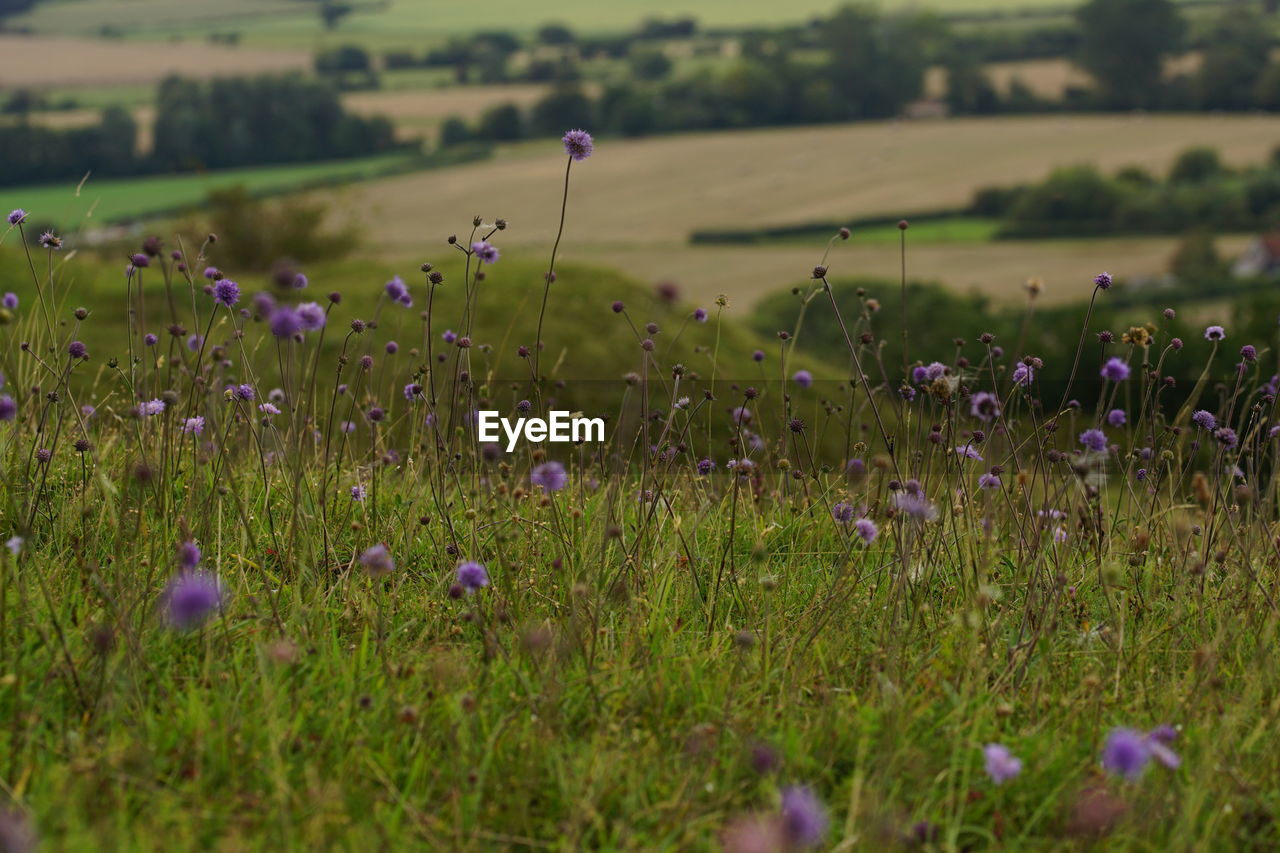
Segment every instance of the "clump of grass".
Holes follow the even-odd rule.
[[[81,310],[74,269],[56,238],[27,234],[19,210],[8,233],[23,249],[31,293],[5,300],[0,327],[0,490],[0,699],[5,797],[0,836],[16,850],[39,834],[55,847],[355,847],[792,850],[805,848],[1150,845],[1173,849],[1273,845],[1274,756],[1264,733],[1274,721],[1277,552],[1273,351],[1265,341],[1237,348],[1217,325],[1204,330],[1213,355],[1202,365],[1179,365],[1182,342],[1162,337],[1161,321],[1119,332],[1083,325],[1069,383],[1044,387],[1032,314],[1018,342],[964,328],[948,362],[886,364],[882,343],[904,333],[900,316],[881,320],[872,299],[842,306],[827,283],[839,236],[820,257],[797,324],[751,356],[720,302],[688,312],[665,289],[644,309],[604,293],[575,326],[552,322],[572,305],[549,265],[524,310],[489,295],[512,264],[499,252],[504,223],[476,218],[453,263],[428,263],[363,300],[296,272],[256,295],[209,262],[216,245],[144,243],[127,261],[121,299]],[[604,443],[520,446],[511,454],[475,439],[476,409],[535,414],[577,403],[609,418]],[[802,364],[794,353],[808,311],[836,317],[848,352],[845,364]],[[567,358],[577,347],[626,371],[609,378]],[[1192,393],[1170,408],[1161,396],[1188,375]],[[110,337],[89,334],[111,312],[119,318]],[[1098,276],[1092,297],[1105,301],[1110,278]]]

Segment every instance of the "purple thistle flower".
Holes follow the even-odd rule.
[[[1100,289],[1105,290],[1110,288],[1113,283],[1113,277],[1107,272],[1103,272],[1094,277],[1094,284]]]
[[[586,131],[579,129],[574,129],[566,132],[562,140],[566,154],[575,161],[582,161],[590,157],[593,152],[594,144],[592,136]]]
[[[1024,386],[1028,386],[1034,379],[1035,372],[1030,365],[1019,363],[1012,373],[1012,380],[1015,385]]]
[[[1257,360],[1257,349],[1252,345],[1246,344],[1241,348],[1240,353],[1242,359],[1247,362],[1252,362]]]
[[[26,211],[20,208],[12,210],[8,215],[7,218],[8,223],[12,226],[16,226],[25,221],[28,215]]]
[[[317,302],[308,302],[298,305],[297,311],[303,330],[312,331],[323,328],[326,321],[325,310]]]
[[[400,302],[409,297],[409,291],[403,280],[399,276],[395,276],[385,284],[384,288],[386,293],[393,301]]]
[[[714,461],[708,458],[703,458],[697,462],[696,469],[700,475],[704,476],[710,474],[715,469],[715,465]]]
[[[365,550],[359,557],[359,561],[368,573],[374,576],[380,576],[388,574],[394,570],[394,562],[387,548],[384,544],[379,543]]]
[[[492,264],[496,263],[500,257],[500,252],[496,247],[486,241],[479,241],[472,244],[471,249],[472,253],[485,263]]]
[[[1219,325],[1210,325],[1205,329],[1204,334],[1205,339],[1213,342],[1222,341],[1225,337],[1225,329]]]
[[[978,480],[978,487],[991,490],[999,489],[1002,484],[1001,478],[996,474],[988,472],[981,475]]]
[[[810,848],[818,846],[827,834],[829,820],[824,806],[812,791],[806,787],[794,786],[784,790],[782,794],[781,814],[784,834],[789,844],[799,848]]]
[[[277,406],[269,402],[264,402],[258,405],[258,410],[268,416],[280,415],[281,411]]]
[[[291,284],[294,289],[304,289],[308,287],[309,281],[306,275],[302,273],[297,273],[293,279]]]
[[[874,541],[878,534],[878,527],[871,519],[865,518],[860,518],[854,524],[854,531],[866,544],[870,544]]]
[[[186,345],[189,350],[193,352],[198,352],[203,342],[203,337],[197,334],[192,334],[187,338]]]
[[[216,576],[206,572],[188,570],[177,575],[170,582],[163,597],[168,620],[171,626],[179,630],[191,630],[199,627],[224,604],[224,592]]]
[[[19,299],[15,293],[11,292],[6,292],[0,302],[4,308],[11,310],[16,310],[19,305]]]
[[[984,461],[982,456],[978,452],[971,444],[954,447],[955,454],[971,460]]]
[[[240,301],[241,293],[238,283],[232,280],[223,278],[217,281],[213,288],[213,297],[215,302],[229,308],[233,307]]]
[[[752,414],[750,410],[743,406],[739,406],[731,410],[731,418],[734,423],[742,425],[749,424],[752,419]]]
[[[360,502],[364,501],[366,494],[365,488],[361,485],[355,485],[350,488],[350,496],[353,501]]]
[[[813,379],[810,372],[802,369],[795,372],[792,378],[795,383],[801,388],[806,389],[812,385]]]
[[[1127,417],[1126,412],[1122,409],[1117,408],[1109,411],[1106,418],[1108,424],[1113,427],[1119,427],[1127,424]]]
[[[164,412],[166,405],[164,401],[158,398],[149,401],[145,401],[139,405],[139,413],[148,417],[160,414]]]
[[[182,433],[187,434],[192,434],[198,436],[202,434],[205,424],[205,420],[203,416],[194,416],[184,420],[180,428]]]
[[[411,401],[420,396],[423,391],[423,386],[420,384],[415,382],[406,384],[403,389],[403,393],[406,399]]]
[[[209,280],[216,280],[222,277],[222,273],[216,266],[207,266],[202,273],[203,277]]]
[[[188,540],[179,545],[177,552],[177,558],[179,566],[186,571],[194,571],[198,566],[202,558],[201,551],[194,541]]]
[[[1136,780],[1145,769],[1152,755],[1148,739],[1139,732],[1132,729],[1120,727],[1112,730],[1108,736],[1102,751],[1102,764],[1107,771],[1115,775],[1123,776],[1130,780]]]
[[[853,521],[855,510],[853,504],[842,501],[833,505],[831,511],[834,520],[839,523],[844,524],[848,524]]]
[[[269,316],[268,325],[273,335],[280,339],[289,339],[298,334],[302,328],[302,321],[297,311],[290,306],[283,305],[275,308]]]
[[[146,333],[143,339],[144,345],[150,347],[156,345],[158,342],[158,336],[153,333]]]
[[[353,421],[345,420],[340,423],[340,428],[343,433],[353,433],[356,429],[356,425]]]
[[[11,421],[15,419],[18,409],[17,404],[11,396],[4,395],[0,397],[0,421]]]
[[[1003,745],[992,743],[985,746],[983,750],[985,769],[988,775],[995,784],[999,785],[1014,778],[1019,775],[1022,769],[1022,761],[1013,755],[1011,751]]]
[[[457,581],[467,592],[474,592],[490,585],[490,580],[486,568],[482,563],[475,561],[465,561],[458,564],[456,571]]]
[[[236,399],[243,401],[252,401],[256,396],[253,386],[245,383],[231,387],[232,392],[232,396]]]
[[[702,308],[696,308],[692,315],[694,320],[700,323],[705,323],[708,318],[708,312]]]
[[[1227,448],[1232,448],[1236,446],[1238,442],[1238,437],[1236,432],[1232,429],[1228,427],[1222,427],[1214,431],[1214,436],[1221,445]]]
[[[1105,433],[1098,429],[1089,429],[1080,434],[1079,439],[1080,444],[1090,451],[1097,453],[1102,453],[1107,451],[1108,447],[1108,441]]]
[[[1115,382],[1123,381],[1129,378],[1131,370],[1128,364],[1123,360],[1117,357],[1112,357],[1101,368],[1100,375],[1105,379]]]
[[[551,461],[539,465],[533,469],[530,478],[532,483],[541,487],[548,492],[555,492],[564,488],[567,484],[567,475],[564,467],[560,462]]]
[[[765,353],[761,350],[757,350],[753,351],[752,357],[754,361],[758,363],[764,361],[765,357]]]
[[[1206,431],[1214,431],[1217,427],[1217,423],[1216,418],[1213,414],[1206,410],[1197,410],[1191,417],[1191,421],[1197,426]]]
[[[88,353],[86,345],[80,341],[72,341],[68,346],[68,353],[71,358],[76,359],[83,359],[88,357]]]
[[[40,246],[45,249],[55,251],[60,251],[63,245],[63,240],[51,231],[47,231],[41,234],[38,241]]]
[[[900,491],[894,493],[890,502],[899,510],[917,521],[935,521],[938,517],[938,510],[925,496],[918,491]]]

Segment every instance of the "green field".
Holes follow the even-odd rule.
[[[0,208],[25,208],[35,222],[55,224],[65,229],[81,226],[103,225],[170,212],[199,204],[211,190],[243,185],[253,194],[269,194],[389,175],[413,166],[418,157],[406,154],[391,154],[351,160],[224,170],[206,173],[103,180],[88,179],[80,187],[72,182],[0,189]]]

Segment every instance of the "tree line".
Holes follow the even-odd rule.
[[[158,85],[153,140],[150,150],[139,150],[137,125],[126,109],[106,109],[96,126],[58,130],[34,124],[25,116],[0,128],[0,186],[79,178],[87,173],[107,177],[348,158],[385,152],[398,147],[392,123],[383,117],[364,118],[347,112],[332,86],[296,75],[266,75],[202,82],[170,76]]]

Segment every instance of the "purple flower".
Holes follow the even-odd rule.
[[[1011,751],[1003,745],[992,743],[985,746],[983,750],[985,769],[988,775],[995,784],[999,785],[1019,775],[1022,769],[1022,761],[1013,755]]]
[[[1023,363],[1019,363],[1012,374],[1012,380],[1015,385],[1026,386],[1030,384],[1034,379],[1034,371],[1031,366]]]
[[[16,226],[25,221],[28,215],[26,211],[20,208],[12,210],[8,215],[7,218],[8,223],[12,226]]]
[[[194,570],[185,570],[170,581],[163,596],[163,600],[169,624],[177,630],[190,630],[200,627],[215,612],[224,605],[224,593],[221,584],[213,574]]]
[[[792,379],[799,387],[807,389],[812,385],[812,376],[810,372],[802,369],[794,372]]]
[[[141,415],[149,417],[163,413],[166,407],[164,401],[160,399],[154,399],[149,401],[145,401],[139,405],[139,411]]]
[[[215,302],[229,308],[233,307],[240,301],[241,293],[238,283],[232,280],[223,278],[217,281],[213,288],[213,297]]]
[[[1148,738],[1136,730],[1120,727],[1112,730],[1108,736],[1102,751],[1102,764],[1107,771],[1115,775],[1123,776],[1131,780],[1137,779],[1145,769],[1152,756]]]
[[[83,359],[88,357],[88,353],[86,345],[80,341],[72,341],[68,346],[68,353],[71,358],[76,359]]]
[[[566,154],[575,161],[583,161],[592,155],[594,144],[591,135],[580,128],[567,131],[562,140]]]
[[[395,276],[385,284],[384,288],[387,295],[393,301],[400,302],[409,297],[408,289],[404,282],[399,276]]]
[[[1116,408],[1108,412],[1106,419],[1108,424],[1113,427],[1119,427],[1127,424],[1127,415],[1123,409]]]
[[[11,421],[15,419],[17,412],[17,404],[11,396],[4,395],[0,397],[0,421]]]
[[[1236,446],[1238,442],[1238,437],[1236,432],[1232,429],[1228,427],[1222,427],[1214,431],[1214,436],[1220,444],[1227,448],[1232,448]]]
[[[15,293],[11,292],[6,292],[0,302],[4,308],[11,310],[16,310],[19,305],[19,299]]]
[[[1094,277],[1094,284],[1100,289],[1105,290],[1110,288],[1113,283],[1113,277],[1107,272],[1103,272]]]
[[[297,311],[291,306],[283,305],[275,308],[269,316],[268,325],[273,335],[278,338],[285,339],[291,338],[299,333],[302,328],[302,321]]]
[[[198,352],[203,342],[203,337],[197,334],[192,334],[187,338],[186,345],[189,350],[193,352]]]
[[[423,391],[423,386],[420,384],[415,382],[406,384],[403,389],[403,393],[405,398],[412,401],[421,395]]]
[[[353,501],[360,502],[364,500],[366,496],[366,489],[361,485],[355,485],[350,488],[350,496]]]
[[[326,321],[325,310],[317,302],[308,302],[298,305],[297,312],[304,330],[311,331],[323,328]]]
[[[379,543],[367,549],[360,554],[359,561],[368,573],[374,576],[387,575],[395,569],[394,562],[387,548],[384,544]]]
[[[486,568],[482,563],[475,561],[465,561],[458,564],[456,571],[457,581],[467,592],[474,592],[489,585],[490,581]]]
[[[938,510],[920,491],[900,491],[894,493],[891,499],[892,504],[899,510],[917,521],[935,521],[938,517]]]
[[[700,475],[708,475],[714,470],[715,466],[714,461],[708,458],[703,458],[697,462],[696,469]]]
[[[765,353],[761,350],[758,349],[753,352],[752,357],[754,361],[758,362],[762,362],[765,358]]]
[[[259,411],[268,416],[280,415],[281,411],[277,406],[269,402],[265,402],[258,405]]]
[[[201,551],[194,541],[189,540],[182,543],[177,550],[177,557],[179,566],[186,571],[194,571],[198,566],[202,558]]]
[[[1197,410],[1191,417],[1191,421],[1197,426],[1206,431],[1214,431],[1217,427],[1217,422],[1215,416],[1207,410]]]
[[[984,421],[989,422],[1000,416],[999,398],[993,393],[979,390],[970,397],[970,407],[971,415]]]
[[[739,406],[731,410],[731,418],[735,424],[745,425],[750,423],[752,419],[752,414],[750,410],[743,406]]]
[[[201,416],[194,416],[184,420],[180,428],[181,432],[185,434],[192,434],[198,436],[202,434],[205,424],[205,419]]]
[[[1205,329],[1204,334],[1205,339],[1213,342],[1222,341],[1225,337],[1225,329],[1219,325],[1210,325]]]
[[[255,397],[255,392],[253,386],[248,384],[241,384],[239,385],[230,386],[230,390],[233,397],[238,400],[245,401],[252,401]]]
[[[702,308],[696,308],[692,315],[694,320],[700,323],[705,323],[708,318],[708,312]]]
[[[486,241],[473,242],[471,249],[472,253],[485,263],[492,264],[497,262],[500,256],[499,250],[494,246]]]
[[[810,848],[818,846],[827,834],[829,820],[824,806],[812,791],[806,787],[794,786],[784,790],[782,794],[781,815],[784,834],[789,845],[800,848]]]
[[[149,347],[158,344],[158,336],[153,333],[146,333],[143,339],[144,345]]]
[[[1129,378],[1131,370],[1128,364],[1123,360],[1117,357],[1112,357],[1101,368],[1100,375],[1105,379],[1115,382],[1123,381]]]
[[[38,243],[41,247],[52,251],[57,251],[61,250],[63,243],[62,239],[49,230],[40,235]]]
[[[539,465],[533,469],[530,478],[532,483],[541,487],[548,492],[554,492],[563,489],[567,483],[567,476],[564,466],[558,462],[552,461]]]
[[[875,539],[878,534],[878,530],[877,526],[871,519],[865,518],[860,518],[854,524],[854,532],[867,544],[871,544]]]
[[[971,460],[984,461],[982,456],[978,452],[971,444],[967,444],[953,448],[956,454],[963,457]]]
[[[304,289],[308,287],[309,281],[306,275],[302,273],[297,273],[292,281],[292,287],[295,289]]]
[[[1002,482],[998,474],[996,474],[988,472],[981,475],[978,480],[978,487],[993,490],[1001,488]]]
[[[1098,429],[1089,429],[1080,434],[1079,441],[1087,450],[1097,453],[1107,452],[1108,447],[1108,441],[1105,433]]]
[[[848,524],[853,520],[855,513],[855,509],[853,505],[847,502],[841,501],[832,506],[831,512],[834,520],[839,523],[844,524]]]

